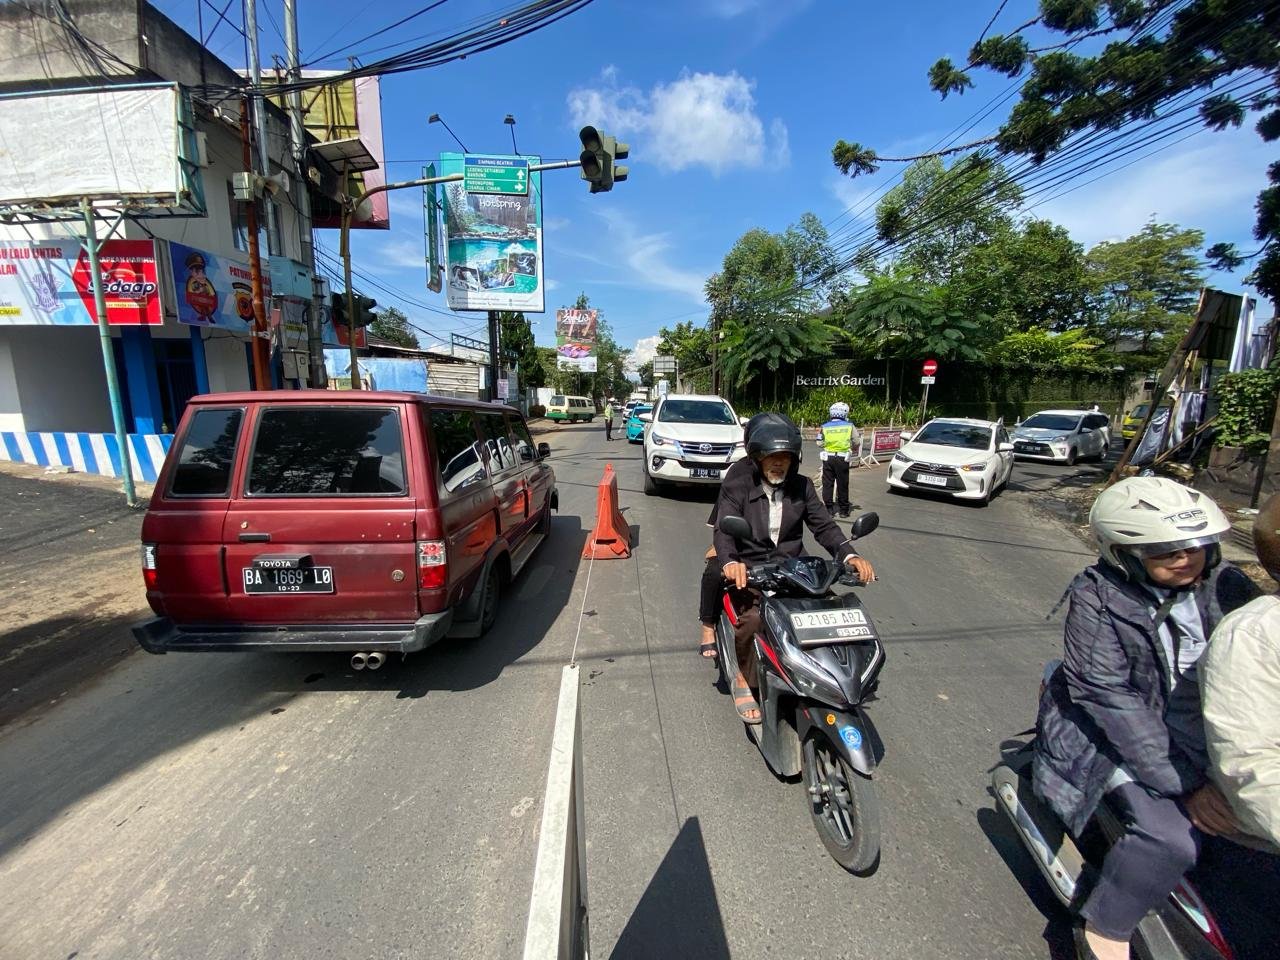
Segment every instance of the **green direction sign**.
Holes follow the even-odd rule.
[[[464,186],[467,193],[528,196],[529,180],[529,160],[523,157],[466,155],[464,162]]]

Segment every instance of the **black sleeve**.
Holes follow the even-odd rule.
[[[724,483],[721,487],[720,493],[713,510],[714,516],[745,516],[746,512],[742,500],[742,494],[737,484]],[[734,539],[717,528],[713,532],[713,541],[720,563],[725,564],[739,559],[739,547]]]
[[[831,517],[829,512],[821,501],[811,480],[805,477],[805,522],[819,543],[838,560],[843,561],[850,556],[857,555],[851,541]]]

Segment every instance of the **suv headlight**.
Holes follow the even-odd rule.
[[[661,446],[670,443],[675,442],[655,432],[651,431],[650,434],[650,439],[653,444],[657,446]]]
[[[959,469],[966,472],[980,472],[986,470],[989,464],[986,460],[982,462],[966,464],[959,467]]]
[[[895,452],[892,459],[897,462],[906,464],[910,464],[913,462],[911,458],[906,456],[899,452]]]
[[[1052,438],[1051,442],[1056,443],[1064,443],[1067,441],[1068,437],[1064,435]]]

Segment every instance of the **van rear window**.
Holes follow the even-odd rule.
[[[403,494],[406,489],[400,417],[395,409],[364,406],[292,406],[268,408],[261,414],[250,462],[246,493],[259,496],[353,496]]]
[[[244,410],[237,408],[199,409],[192,417],[181,446],[170,486],[170,495],[192,497],[228,497],[231,473]]]

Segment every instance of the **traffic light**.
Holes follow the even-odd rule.
[[[355,326],[360,327],[367,327],[375,320],[373,309],[377,304],[375,299],[357,294],[353,298],[355,310]]]
[[[345,292],[332,292],[330,298],[330,312],[332,322],[336,325],[348,326],[348,322],[346,314],[346,297]]]
[[[615,166],[615,160],[626,159],[629,155],[629,145],[617,141],[614,137],[600,132],[592,125],[581,128],[580,137],[584,149],[580,155],[581,178],[591,184],[590,193],[606,192],[612,189],[614,183],[626,180],[630,170],[625,166]]]

